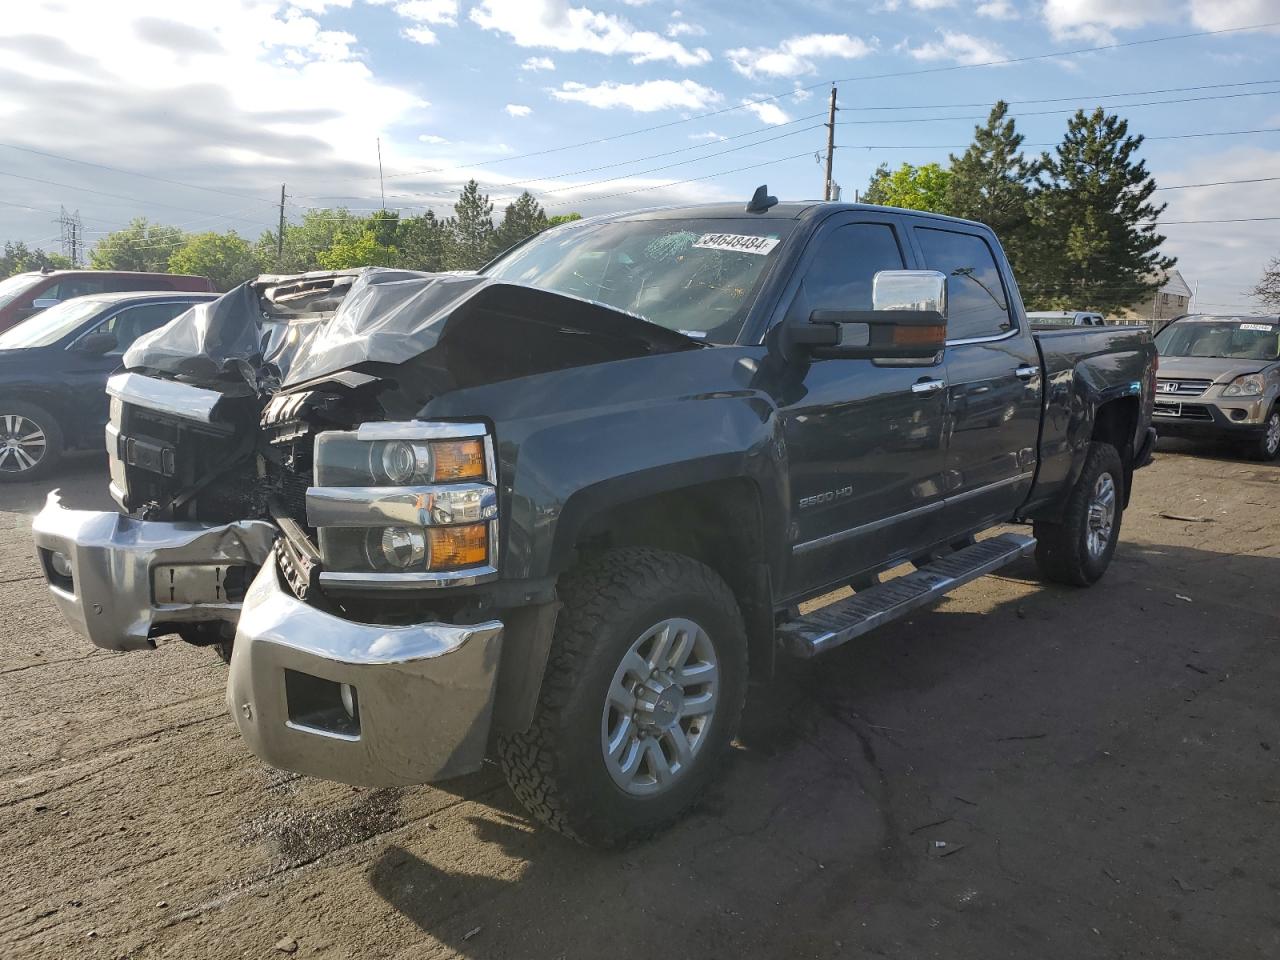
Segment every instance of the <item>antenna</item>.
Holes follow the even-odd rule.
[[[382,209],[385,210],[385,189],[383,177],[383,169],[380,142],[380,137],[376,139],[377,146],[377,150],[379,173],[381,204]]]

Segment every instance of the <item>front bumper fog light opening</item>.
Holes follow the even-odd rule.
[[[51,586],[68,593],[74,593],[74,580],[73,571],[70,559],[67,555],[57,550],[41,548],[40,552],[47,578]]]
[[[358,692],[356,687],[348,683],[342,683],[285,668],[285,690],[289,725],[294,728],[345,739],[359,740],[361,724]]]

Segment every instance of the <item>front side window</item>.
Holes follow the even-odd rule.
[[[713,343],[735,343],[760,284],[779,257],[781,247],[795,226],[791,220],[758,219],[656,219],[592,222],[551,230],[525,243],[483,270],[485,275],[602,303],[638,315],[653,323]]]
[[[1159,355],[1169,357],[1196,357],[1253,360],[1272,362],[1280,359],[1280,324],[1274,320],[1261,319],[1257,321],[1216,320],[1208,321],[1190,320],[1167,325],[1154,339]]]
[[[984,239],[975,235],[940,229],[916,227],[915,234],[922,248],[927,268],[942,272],[947,276],[948,298],[948,340],[959,340],[1002,335],[1012,329],[1008,298],[993,253]]]
[[[167,323],[179,314],[190,308],[190,303],[162,303],[141,305],[127,308],[117,313],[93,329],[90,333],[112,333],[116,338],[116,346],[109,352],[113,354],[122,354],[139,337]]]
[[[803,309],[810,311],[822,309],[839,310],[872,310],[873,278],[878,271],[903,269],[905,263],[892,226],[878,223],[862,223],[840,226],[820,240],[816,255],[806,270],[802,287]]]

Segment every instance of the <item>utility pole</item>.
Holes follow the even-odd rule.
[[[277,266],[278,268],[283,256],[283,243],[285,227],[285,204],[286,196],[284,183],[282,183],[280,198],[276,256]]]
[[[381,209],[385,211],[385,189],[383,177],[383,169],[380,144],[380,137],[378,137],[376,142],[377,144],[377,153],[379,172],[380,191],[381,201]]]
[[[80,265],[80,247],[83,235],[83,230],[78,210],[70,214],[66,211],[64,206],[60,206],[60,215],[56,221],[60,226],[60,240],[63,255],[69,259],[73,267]]]
[[[837,88],[833,85],[830,93],[829,118],[826,125],[828,134],[825,169],[824,200],[832,200],[833,176],[833,157],[835,146],[835,122],[837,95]]]

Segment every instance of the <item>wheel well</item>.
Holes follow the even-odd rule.
[[[744,478],[732,478],[666,492],[611,507],[588,521],[579,533],[574,547],[583,560],[620,546],[645,546],[686,555],[710,567],[728,584],[738,602],[747,630],[752,678],[765,678],[772,674],[774,645],[772,595],[760,494],[755,484]]]
[[[1109,443],[1116,448],[1119,453],[1124,472],[1124,486],[1123,503],[1127,508],[1132,483],[1134,451],[1133,443],[1139,416],[1139,401],[1137,397],[1123,397],[1105,403],[1097,409],[1094,420],[1092,436],[1093,441]]]

